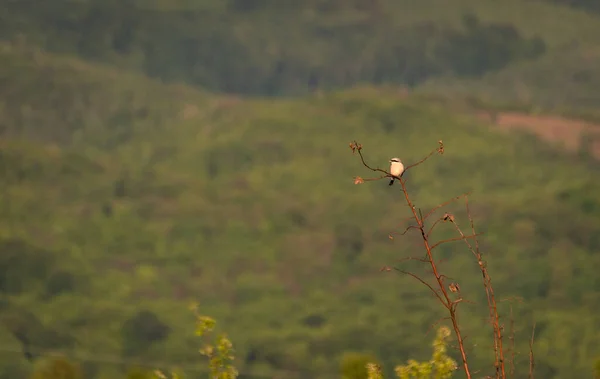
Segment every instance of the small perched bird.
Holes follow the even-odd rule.
[[[392,158],[390,161],[390,172],[393,176],[390,181],[389,184],[390,186],[393,185],[395,179],[398,178],[402,177],[403,174],[405,169],[403,164],[399,158]]]

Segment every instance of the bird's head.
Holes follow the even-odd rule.
[[[401,160],[398,158],[392,158],[390,161],[390,163],[401,163]]]

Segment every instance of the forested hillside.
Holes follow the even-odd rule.
[[[572,45],[576,42],[575,54],[583,53],[600,42],[600,17],[552,2],[511,0],[500,2],[489,0],[460,0],[451,5],[441,0],[411,1],[367,0],[340,1],[336,0],[278,1],[267,0],[183,1],[88,0],[75,2],[68,0],[44,2],[32,7],[28,2],[4,0],[0,3],[0,37],[35,44],[51,51],[75,54],[86,59],[141,71],[150,76],[172,81],[182,81],[216,91],[269,95],[305,93],[316,88],[339,88],[362,82],[402,84],[413,88],[429,78],[444,77],[475,78],[501,70],[511,72],[512,66],[563,53],[573,54]],[[557,63],[548,74],[565,76],[562,65]],[[546,89],[545,83],[535,83],[536,88]],[[598,78],[597,69],[587,74]],[[504,85],[517,85],[515,79]]]
[[[422,250],[416,235],[404,232],[409,211],[398,188],[381,181],[354,185],[354,176],[370,176],[347,144],[356,138],[369,162],[384,168],[393,155],[415,163],[443,141],[446,150],[406,174],[408,191],[422,211],[471,190],[470,205],[507,330],[513,305],[518,378],[527,377],[530,330],[535,321],[535,366],[537,378],[588,378],[600,353],[600,275],[600,166],[583,141],[581,150],[566,152],[522,132],[505,133],[474,115],[479,109],[527,103],[528,109],[595,114],[597,69],[594,63],[600,37],[600,16],[554,1],[458,1],[452,8],[436,0],[413,2],[312,0],[300,3],[285,1],[58,1],[30,6],[27,2],[2,0],[0,4],[0,304],[0,378],[27,377],[56,352],[82,364],[84,378],[120,378],[129,367],[180,367],[191,377],[206,377],[208,366],[199,356],[189,303],[198,301],[203,312],[214,316],[234,343],[241,378],[338,378],[340,359],[348,352],[370,353],[382,363],[388,378],[397,363],[430,357],[431,326],[445,315],[426,288],[410,277],[380,270]],[[493,376],[490,328],[478,264],[461,243],[439,246],[445,274],[457,281],[467,302],[461,305],[460,319],[473,369]],[[460,225],[469,226],[462,202],[447,207]],[[523,83],[531,96],[514,96],[512,83]],[[580,70],[589,74],[576,80],[554,74]],[[444,224],[432,235],[436,241],[451,234]],[[568,49],[581,58],[579,64],[560,54]]]

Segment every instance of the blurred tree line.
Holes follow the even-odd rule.
[[[413,86],[434,75],[478,76],[502,68],[511,62],[538,57],[546,50],[542,38],[523,38],[512,24],[482,23],[475,16],[467,14],[461,27],[452,27],[431,22],[422,22],[410,25],[397,25],[386,12],[384,0],[315,0],[299,2],[266,0],[231,0],[220,4],[186,7],[156,1],[153,7],[131,0],[90,0],[82,2],[63,0],[44,2],[32,7],[26,2],[4,0],[0,5],[0,38],[6,40],[20,38],[51,51],[75,54],[86,59],[104,62],[141,71],[147,75],[169,81],[182,81],[217,91],[251,94],[273,95],[302,93],[317,88],[337,88],[360,82],[382,83],[389,82]]]
[[[596,0],[547,0],[547,1],[560,4],[582,9],[585,10],[595,12],[600,12],[600,2]]]

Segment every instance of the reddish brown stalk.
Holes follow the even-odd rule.
[[[482,276],[483,284],[486,294],[490,319],[493,327],[494,350],[495,356],[494,366],[496,371],[495,378],[506,378],[504,353],[502,339],[503,341],[502,327],[500,323],[497,304],[491,282],[491,279],[487,270],[485,260],[484,262],[479,247],[478,239],[475,239],[475,248],[471,245],[462,231],[455,221],[453,217],[448,217],[448,220],[453,223],[457,231],[464,240],[466,244],[477,260]],[[468,201],[468,195],[465,198],[466,209],[473,235],[476,235],[472,216],[470,212]]]
[[[443,203],[438,205],[430,210],[426,215],[424,218],[425,221],[428,217],[429,217],[437,210],[448,205],[453,202],[458,200],[463,197],[470,195],[470,192],[468,192],[461,195],[455,197]]]
[[[431,270],[439,288],[439,292],[428,283],[415,274],[405,271],[397,270],[413,277],[429,288],[448,311],[452,325],[458,341],[458,345],[464,369],[467,379],[471,379],[471,373],[467,359],[467,354],[465,350],[464,341],[458,322],[458,317],[456,311],[458,305],[463,299],[453,300],[449,296],[444,283],[444,275],[440,274],[434,259],[432,251],[435,247],[447,242],[470,238],[474,238],[477,235],[469,236],[464,236],[444,241],[431,245],[428,235],[431,229],[427,233],[425,230],[425,218],[437,209],[442,206],[436,207],[425,217],[420,214],[411,200],[406,189],[405,179],[399,178],[406,203],[410,209],[416,224],[406,229],[405,233],[410,229],[417,229],[421,232],[421,236],[427,255],[427,261],[431,267]],[[349,144],[353,153],[357,151],[364,166],[371,170],[385,174],[383,177],[391,177],[390,173],[382,169],[369,166],[362,155],[362,146],[355,141]],[[431,152],[426,157],[415,163],[406,167],[406,171],[424,162],[436,152],[440,154],[444,154],[444,144],[439,140],[439,147]],[[354,183],[359,184],[369,180],[376,180],[380,178],[370,179],[364,179],[356,177]],[[460,196],[450,201],[450,202],[460,198]]]
[[[500,324],[500,319],[496,300],[490,277],[486,267],[486,263],[484,262],[479,248],[479,244],[478,240],[475,240],[475,248],[474,253],[481,271],[482,272],[483,282],[488,302],[488,306],[494,330],[494,341],[496,357],[495,364],[497,377],[506,378],[504,353],[503,346],[503,328]],[[475,234],[474,222],[469,208],[468,195],[465,199],[465,204],[471,228],[473,234]],[[469,245],[468,241],[464,241]]]
[[[429,288],[432,292],[448,311],[450,319],[458,341],[458,347],[461,357],[464,371],[466,375],[467,379],[471,379],[472,375],[468,364],[464,341],[458,322],[457,309],[458,304],[464,300],[462,298],[452,300],[449,295],[444,284],[444,280],[445,276],[440,273],[433,257],[432,250],[443,243],[476,237],[475,233],[471,236],[462,235],[461,238],[454,238],[449,240],[441,241],[431,245],[429,238],[429,233],[433,227],[427,233],[425,229],[425,218],[441,206],[435,208],[424,218],[417,210],[410,198],[403,178],[399,178],[407,205],[411,210],[413,218],[416,224],[407,228],[404,233],[411,229],[418,229],[420,232],[427,255],[425,262],[429,263],[432,273],[436,280],[439,291],[420,277],[407,271],[399,270],[398,271],[413,277]],[[382,169],[369,166],[366,162],[361,152],[362,146],[356,142],[351,142],[350,147],[353,153],[357,151],[363,164],[367,169],[385,174],[383,177],[391,177],[391,174]],[[414,167],[424,162],[436,152],[443,154],[444,148],[442,141],[439,141],[439,147],[417,163],[407,166],[406,170]],[[358,184],[368,180],[376,180],[381,178],[368,179],[364,179],[357,177],[354,182]],[[448,202],[449,203],[463,196],[462,195]]]
[[[510,373],[511,377],[514,377],[514,370],[515,348],[515,337],[514,326],[513,307],[511,303],[510,305],[510,334],[509,338],[510,342],[510,354],[511,352],[510,361]]]
[[[420,232],[427,255],[423,259],[409,258],[418,260],[423,263],[429,264],[432,275],[436,278],[437,285],[432,285],[417,275],[407,271],[395,269],[400,272],[416,279],[428,288],[449,312],[449,317],[458,340],[458,345],[466,377],[470,379],[472,375],[468,365],[464,342],[465,342],[458,324],[457,309],[459,302],[469,302],[461,297],[453,301],[447,291],[460,294],[460,288],[458,284],[453,282],[446,288],[444,281],[447,277],[439,272],[438,266],[441,261],[435,262],[432,251],[437,247],[442,244],[460,240],[464,240],[477,261],[481,272],[488,305],[489,318],[493,327],[493,342],[495,356],[494,363],[496,379],[506,379],[505,361],[503,343],[504,326],[500,322],[497,303],[491,280],[476,237],[481,233],[476,233],[473,219],[469,206],[468,193],[453,198],[433,208],[423,216],[421,209],[417,209],[409,196],[404,178],[399,178],[407,207],[411,208],[412,218],[416,224],[408,226],[401,235],[405,234],[412,229]],[[426,227],[425,223],[434,212],[464,196],[466,209],[472,233],[466,236],[457,224],[453,215],[447,213]],[[430,240],[431,233],[438,224],[447,221],[451,222],[460,236],[437,242],[432,244]],[[351,142],[350,147],[354,153],[358,152],[363,165],[372,171],[384,174],[378,178],[364,179],[356,177],[355,184],[392,177],[390,173],[378,167],[376,168],[369,166],[366,162],[361,151],[362,146],[356,142]],[[514,340],[514,325],[513,312],[511,303],[510,314],[510,376],[514,376],[514,359],[515,355]],[[436,152],[443,155],[444,149],[443,142],[439,140],[439,147],[431,152],[423,159],[414,164],[406,166],[406,171],[424,162]],[[530,359],[529,378],[533,379],[534,360],[533,351],[535,324],[534,325],[530,345]],[[475,239],[474,244],[470,243],[468,239]],[[385,271],[391,271],[390,267],[385,267]]]
[[[533,379],[534,377],[534,369],[535,363],[534,359],[533,346],[534,342],[535,328],[536,324],[534,323],[532,330],[532,333],[529,345],[530,349],[529,356],[529,379]]]
[[[406,201],[420,230],[424,246],[425,247],[431,268],[444,299],[435,291],[434,291],[442,303],[446,308],[448,310],[453,328],[457,337],[459,350],[461,355],[463,366],[467,379],[471,379],[471,375],[464,346],[464,341],[458,323],[456,311],[456,302],[450,299],[443,282],[442,274],[440,274],[433,258],[432,249],[427,235],[425,231],[425,227],[423,219],[418,215],[415,207],[410,198],[406,189],[404,180],[402,178],[400,181]],[[438,246],[441,242],[433,246]]]

